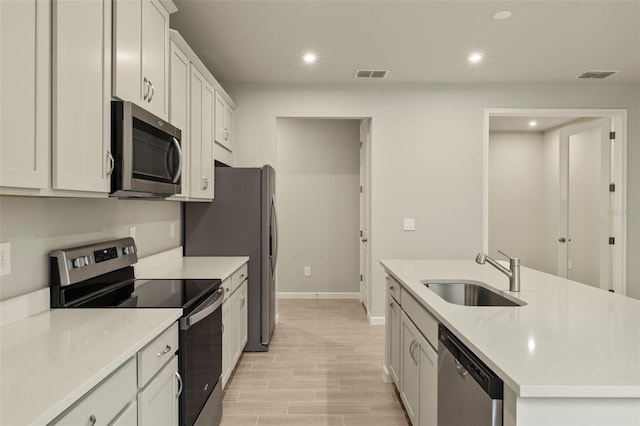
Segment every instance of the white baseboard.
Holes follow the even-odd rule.
[[[387,367],[387,365],[383,365],[382,372],[382,377],[384,382],[387,383],[393,383],[393,380],[391,375]]]
[[[277,299],[351,299],[358,300],[361,295],[357,292],[277,292]]]
[[[385,325],[385,317],[383,316],[371,316],[369,312],[370,311],[367,311],[367,315],[368,321],[370,325]]]

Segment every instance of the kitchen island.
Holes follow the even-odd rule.
[[[508,292],[508,279],[494,268],[468,260],[382,260],[382,264],[388,274],[396,280],[409,295],[451,331],[504,381],[504,425],[640,425],[640,301],[527,268],[521,269],[521,292]],[[505,307],[471,307],[448,303],[425,286],[423,280],[477,280],[524,302],[525,306]]]

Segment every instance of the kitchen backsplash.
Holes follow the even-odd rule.
[[[180,202],[103,199],[67,199],[12,197],[0,197],[0,242],[10,244],[11,274],[0,277],[0,301],[49,287],[49,270],[48,253],[52,250],[112,238],[126,237],[130,235],[131,227],[135,227],[135,237],[138,248],[138,254],[142,257],[180,246],[182,238]]]

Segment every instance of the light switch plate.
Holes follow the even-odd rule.
[[[308,277],[311,276],[311,267],[309,266],[305,266],[304,269],[304,276]]]
[[[403,230],[406,231],[414,231],[415,229],[415,218],[403,218]]]
[[[10,243],[0,243],[0,276],[10,275],[11,271],[11,262]]]

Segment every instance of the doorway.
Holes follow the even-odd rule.
[[[368,167],[362,164],[361,136],[368,127],[363,125],[364,120],[359,118],[286,118],[277,118],[277,194],[279,206],[280,247],[278,271],[278,298],[337,298],[360,299],[365,303],[371,297],[365,295],[363,301],[362,284],[368,275],[361,265],[368,262],[368,254],[362,254],[362,247],[367,245],[368,227],[362,235],[361,220],[369,217],[361,210],[369,203],[361,197],[360,188],[366,186],[361,177]]]
[[[626,204],[626,112],[619,110],[559,110],[539,109],[525,110],[503,109],[485,109],[483,250],[492,256],[498,248],[515,257],[520,257],[523,265],[600,288],[625,294],[626,252],[626,222],[624,213]]]

